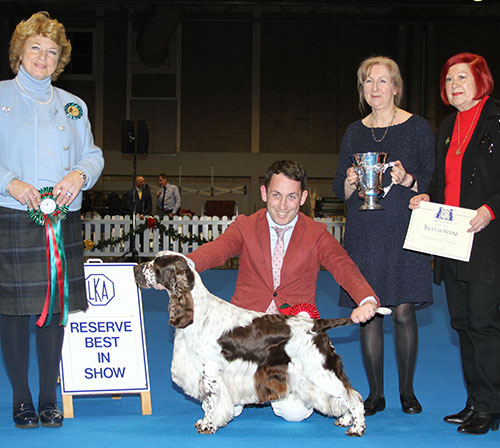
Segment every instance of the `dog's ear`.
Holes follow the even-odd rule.
[[[170,294],[169,311],[169,323],[176,328],[184,328],[193,323],[194,315],[194,304],[191,291],[194,285],[194,275],[183,257],[176,255],[161,256],[155,260],[155,274],[158,282],[167,288]]]

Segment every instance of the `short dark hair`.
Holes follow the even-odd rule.
[[[461,63],[468,64],[475,81],[476,89],[476,96],[473,100],[479,100],[493,92],[494,82],[491,72],[485,59],[481,56],[473,53],[464,52],[456,54],[448,59],[443,66],[440,75],[440,93],[442,101],[446,105],[450,105],[446,93],[446,77],[450,68],[455,65]]]
[[[160,173],[158,177],[162,178],[167,179],[167,175],[164,173]]]
[[[290,160],[279,160],[281,161],[276,161],[268,167],[264,180],[264,184],[267,189],[273,175],[283,173],[287,177],[292,180],[300,182],[301,186],[301,191],[306,190],[307,175],[306,171],[301,165],[294,161]]]

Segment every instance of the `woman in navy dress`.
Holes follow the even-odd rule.
[[[361,111],[367,104],[371,109],[371,113],[348,126],[343,139],[332,190],[347,203],[347,210],[344,246],[380,299],[382,306],[391,307],[395,335],[400,397],[403,411],[410,414],[420,413],[422,408],[414,393],[413,382],[418,344],[418,330],[415,310],[433,302],[430,256],[402,249],[410,217],[408,202],[412,196],[427,188],[434,169],[434,138],[428,122],[424,119],[399,108],[403,92],[403,83],[398,65],[390,58],[377,56],[364,59],[358,70],[358,87]],[[378,315],[361,326],[360,333],[363,357],[371,392],[365,401],[365,415],[372,415],[385,409],[383,359],[384,355],[383,316]],[[384,198],[378,199],[383,210],[359,210],[364,201],[357,195],[358,177],[353,167],[352,154],[367,152],[387,152],[387,162],[393,162],[394,166],[385,173],[383,180],[384,186],[393,185]],[[348,307],[357,306],[343,289],[340,296],[340,305]]]

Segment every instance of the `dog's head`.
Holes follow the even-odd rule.
[[[193,323],[194,313],[194,305],[191,291],[194,286],[195,278],[194,274],[187,261],[186,257],[176,252],[165,251],[159,253],[152,261],[139,264],[134,267],[134,274],[136,283],[142,288],[162,287],[168,290],[170,296],[169,309],[170,318],[169,323],[178,328],[184,328]]]

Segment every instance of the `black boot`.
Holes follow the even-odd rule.
[[[462,425],[458,427],[458,432],[462,433],[471,434],[486,434],[490,430],[495,431],[499,430],[500,414],[494,414],[486,412],[479,411],[475,411],[469,419]]]
[[[466,407],[458,413],[445,416],[443,419],[443,421],[448,423],[462,425],[466,423],[469,418],[473,415],[474,411],[474,406],[470,405],[466,405]]]
[[[369,396],[364,402],[365,416],[370,416],[375,414],[384,410],[386,405],[385,401],[385,397],[373,398]]]

